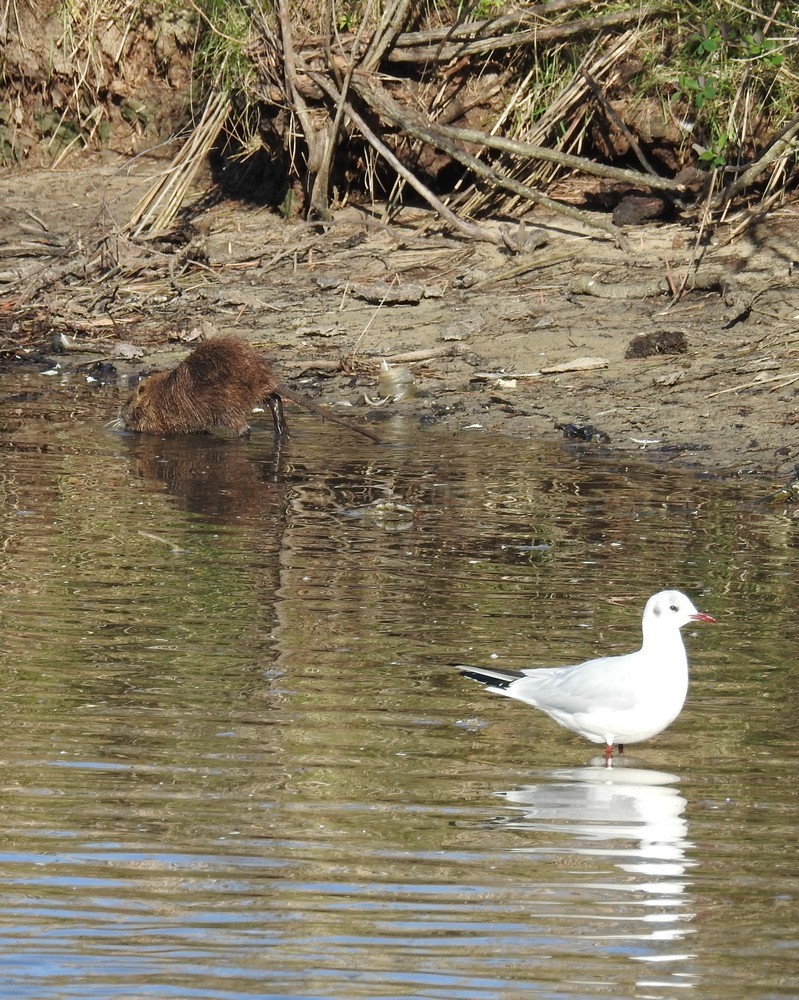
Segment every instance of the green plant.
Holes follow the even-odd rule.
[[[695,77],[690,77],[684,74],[680,74],[678,81],[680,89],[683,93],[690,94],[696,107],[701,108],[709,101],[711,101],[717,97],[718,90],[715,81],[702,75]]]
[[[748,0],[742,4],[718,0],[664,0],[662,34],[651,34],[649,44],[639,51],[642,69],[637,78],[639,101],[662,107],[664,128],[670,132],[679,148],[678,160],[690,159],[703,169],[718,170],[732,164],[743,165],[760,155],[770,133],[790,122],[799,106],[799,82],[792,65],[799,50],[799,3],[775,5],[771,0]]]
[[[699,144],[694,144],[694,148],[698,155],[698,161],[701,165],[710,169],[718,169],[726,166],[727,162],[726,150],[730,142],[730,137],[727,131],[722,131],[711,143],[709,147],[705,147]]]
[[[694,53],[701,58],[709,56],[717,52],[723,40],[722,31],[712,22],[702,25],[699,29],[688,37],[688,42],[693,48]]]
[[[784,57],[778,49],[778,43],[774,40],[766,37],[758,30],[751,33],[747,33],[742,35],[739,43],[746,58],[760,60],[766,65],[776,69],[784,63]]]
[[[502,13],[507,5],[505,0],[479,0],[469,5],[466,13],[475,20],[485,20]]]
[[[255,75],[252,59],[246,53],[246,47],[251,38],[251,18],[245,7],[234,0],[211,0],[205,4],[206,29],[198,54],[197,62],[200,75],[207,85],[214,89],[247,90]]]

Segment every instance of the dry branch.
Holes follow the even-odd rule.
[[[711,203],[711,208],[717,208],[732,201],[738,195],[757,181],[768,168],[779,160],[796,154],[797,150],[796,138],[799,133],[799,114],[797,114],[779,134],[773,138],[760,158],[748,168],[738,177],[718,193]]]
[[[492,184],[510,191],[528,201],[607,233],[622,247],[625,242],[623,235],[612,223],[596,218],[569,205],[553,200],[532,188],[508,177],[491,168],[453,142],[431,123],[425,123],[421,117],[397,105],[384,89],[357,74],[353,78],[352,88],[380,115],[398,124],[408,133],[440,149],[480,177]]]
[[[304,133],[308,149],[307,166],[310,173],[317,173],[322,163],[324,155],[324,145],[313,125],[308,107],[297,83],[296,55],[293,42],[288,0],[279,0],[278,13],[282,38],[283,59],[291,100],[291,106],[299,119]]]
[[[366,122],[346,100],[344,106],[347,115],[378,154],[425,199],[444,220],[450,223],[456,231],[469,238],[496,243],[501,243],[501,237],[475,224],[467,222],[459,217],[447,206],[402,163],[368,126]],[[343,98],[333,84],[320,73],[308,70],[309,76],[336,102]]]
[[[537,18],[558,9],[573,9],[581,6],[590,7],[591,3],[581,1],[560,5],[541,4],[523,13],[508,15],[485,21],[473,21],[426,31],[397,33],[390,48],[382,53],[387,62],[437,64],[475,55],[484,55],[505,49],[569,40],[582,35],[596,34],[606,29],[643,21],[653,12],[638,6],[593,17],[585,17],[560,24],[541,24]],[[312,62],[323,53],[326,44],[324,36],[308,36],[303,42],[302,56]],[[357,36],[347,32],[338,37],[341,53],[346,57]],[[364,39],[369,46],[376,37],[383,38],[379,29],[372,36],[366,35]]]
[[[492,135],[481,131],[431,123],[430,127],[444,137],[454,139],[511,154],[523,159],[533,159],[553,163],[571,170],[576,170],[587,174],[638,186],[678,193],[684,190],[684,185],[677,181],[652,174],[644,174],[625,168],[618,168],[596,162],[587,158],[564,153],[560,151],[521,141]]]

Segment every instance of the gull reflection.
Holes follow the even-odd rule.
[[[617,866],[624,871],[677,880],[692,863],[685,858],[687,822],[683,814],[687,803],[674,786],[680,779],[671,773],[634,767],[618,767],[611,769],[585,767],[556,769],[541,772],[542,782],[499,794],[509,803],[522,809],[524,818],[508,821],[510,826],[552,830],[554,823],[562,824],[576,838],[599,843],[589,848],[570,846],[570,852],[631,859]],[[638,848],[614,847],[609,843],[620,839],[638,841]],[[675,882],[666,887],[658,881],[656,891],[682,892],[682,884]]]
[[[585,861],[570,865],[570,890],[579,889],[583,912],[602,910],[604,929],[597,928],[597,938],[627,941],[629,959],[659,963],[659,977],[637,986],[688,986],[697,985],[685,962],[694,957],[674,948],[675,943],[690,933],[695,913],[688,910],[692,903],[686,872],[696,863],[686,857],[688,826],[684,813],[687,801],[677,790],[677,775],[628,765],[621,766],[564,768],[540,771],[536,783],[499,793],[516,814],[501,821],[506,828],[535,832],[534,843],[514,852],[543,856],[595,858],[598,865]]]

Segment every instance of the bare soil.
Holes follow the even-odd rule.
[[[746,236],[725,243],[724,232],[699,247],[695,225],[655,223],[627,230],[633,254],[570,222],[536,213],[524,233],[509,231],[511,241],[523,245],[532,226],[542,229],[546,244],[516,252],[452,237],[436,220],[409,210],[399,224],[387,226],[369,209],[346,208],[325,228],[279,218],[270,210],[225,201],[196,211],[195,222],[167,241],[134,242],[124,235],[124,224],[160,165],[154,161],[124,161],[109,154],[75,166],[0,173],[0,343],[7,363],[18,363],[20,347],[51,351],[52,334],[67,333],[79,349],[58,358],[66,368],[108,358],[122,375],[169,365],[188,350],[186,341],[199,333],[236,333],[253,341],[273,357],[284,380],[331,403],[350,403],[357,417],[436,421],[454,430],[478,424],[491,432],[575,441],[575,446],[728,476],[759,476],[777,488],[795,480],[799,434],[799,267],[799,212],[789,205],[751,227]],[[412,370],[415,396],[386,401],[387,382],[379,383],[379,364],[385,358]],[[695,272],[706,287],[677,294],[685,276]],[[612,298],[590,295],[590,280],[612,286]],[[144,348],[138,359],[118,355],[123,343]],[[422,361],[395,361],[411,352],[429,352]]]

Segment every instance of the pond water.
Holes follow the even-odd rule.
[[[0,540],[0,668],[3,680],[0,996],[35,1000],[281,997],[549,998],[715,996],[799,996],[799,781],[797,597],[799,590],[799,523],[749,490],[643,464],[638,467],[469,429],[451,435],[396,416],[380,428],[390,446],[381,448],[311,416],[290,414],[293,436],[277,457],[266,415],[246,443],[215,437],[165,440],[120,434],[105,426],[118,407],[117,389],[16,372],[0,377]],[[665,734],[629,749],[624,767],[598,767],[596,748],[525,705],[494,697],[452,669],[453,660],[508,666],[557,665],[638,646],[642,605],[653,591],[674,586],[719,622],[684,630],[693,679],[685,711]]]

